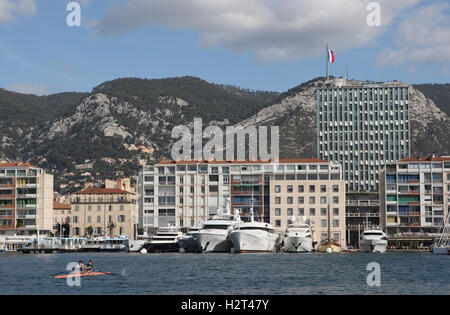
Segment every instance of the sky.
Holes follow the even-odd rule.
[[[330,64],[330,75],[345,76],[347,67],[350,79],[382,81],[398,80],[410,83],[450,83],[450,2],[446,0],[246,0],[83,0],[76,1],[56,0],[0,0],[0,87],[19,92],[41,95],[69,91],[89,91],[103,82],[123,77],[158,78],[182,76],[195,76],[214,83],[229,84],[255,90],[285,91],[313,78],[326,75],[326,43],[335,54],[335,63]],[[79,11],[80,25],[75,22]],[[73,1],[79,5],[80,11],[73,5]]]

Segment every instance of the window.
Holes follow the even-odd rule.
[[[309,203],[311,204],[315,204],[315,197],[311,196],[310,198],[309,196]]]
[[[299,198],[298,196],[298,204],[304,204],[304,197],[300,196]]]
[[[326,219],[322,219],[321,222],[321,227],[327,227],[327,220]]]
[[[339,185],[333,185],[333,192],[339,192]]]
[[[339,214],[339,208],[333,208],[333,215],[338,216]]]
[[[280,216],[281,214],[281,209],[279,208],[275,208],[275,216]]]
[[[281,191],[281,186],[280,185],[276,185],[275,187],[275,191],[276,193],[280,193]]]
[[[293,197],[287,197],[287,204],[293,204]]]
[[[315,208],[310,208],[309,212],[310,214],[310,216],[315,216],[316,215],[315,210]]]
[[[321,208],[321,216],[326,216],[327,214],[327,209],[325,208]]]
[[[288,193],[292,193],[293,191],[293,186],[292,185],[288,185],[287,187],[287,191]]]
[[[279,197],[275,197],[275,204],[281,204],[281,198]]]
[[[125,216],[123,215],[119,215],[118,218],[118,222],[125,222]]]
[[[300,216],[304,216],[304,208],[298,208],[298,215]]]
[[[326,185],[320,185],[320,192],[325,193],[326,191]]]
[[[293,214],[293,208],[288,208],[287,210],[287,214],[288,216],[292,216]]]
[[[97,223],[101,223],[101,216],[97,216]]]
[[[304,186],[302,185],[298,185],[298,191],[299,193],[303,193],[304,191]]]
[[[323,204],[327,204],[327,200],[326,196],[321,196],[320,199],[320,203]]]
[[[333,220],[333,227],[339,227],[339,221],[340,220],[337,219]]]
[[[309,192],[315,192],[315,185],[310,185],[309,188]]]
[[[334,198],[333,196],[333,203],[335,204],[339,204],[339,197],[335,196]]]
[[[280,227],[281,225],[281,220],[275,220],[275,225],[276,227]]]

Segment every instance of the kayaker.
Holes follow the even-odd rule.
[[[89,260],[89,261],[85,268],[86,270],[86,272],[92,272],[93,270],[93,266],[94,268],[92,261],[93,260]]]
[[[78,270],[80,274],[81,273],[85,272],[85,266],[82,262],[81,259],[78,263],[77,268],[76,266],[77,272]]]

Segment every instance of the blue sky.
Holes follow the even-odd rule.
[[[250,89],[283,91],[325,73],[325,44],[335,51],[336,61],[330,68],[330,74],[338,76],[344,75],[348,63],[350,78],[361,80],[400,80],[410,83],[450,83],[450,13],[447,1],[395,0],[380,0],[381,26],[367,26],[366,16],[372,12],[366,7],[370,0],[324,0],[317,6],[318,1],[302,0],[248,0],[244,2],[235,0],[80,0],[82,23],[81,27],[69,27],[66,23],[68,0],[0,0],[0,87],[17,91],[41,94],[69,91],[88,91],[103,82],[121,77],[159,78],[189,75],[199,77],[211,82],[231,84]]]

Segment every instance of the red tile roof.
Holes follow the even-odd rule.
[[[71,210],[71,205],[69,204],[65,204],[54,201],[53,204],[53,209],[56,210]]]
[[[0,163],[0,167],[36,167],[27,162],[11,162],[9,163]]]
[[[92,187],[85,190],[74,193],[77,194],[134,194],[134,193],[127,191],[119,189],[103,188]]]
[[[450,157],[440,157],[430,156],[428,157],[411,157],[405,158],[399,161],[400,162],[435,162],[450,161]]]
[[[248,161],[250,160],[240,161],[236,160],[232,161],[210,161],[204,160],[200,161],[190,160],[187,161],[183,160],[178,161],[170,160],[162,160],[157,164],[253,164],[266,163],[270,164],[271,163],[276,163],[272,161],[263,161],[259,160],[255,161]],[[312,158],[307,159],[280,159],[278,163],[328,163],[328,161],[320,159]]]

